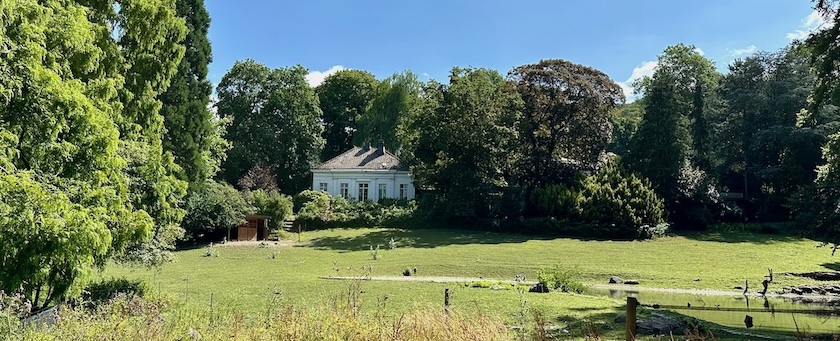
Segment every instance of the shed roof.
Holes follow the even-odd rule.
[[[409,167],[394,155],[386,150],[380,145],[377,149],[367,145],[363,147],[354,147],[347,151],[319,165],[314,169],[321,170],[354,169],[377,170],[394,170],[407,171]]]

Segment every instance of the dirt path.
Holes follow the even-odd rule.
[[[531,281],[518,281],[508,280],[488,279],[472,277],[457,277],[435,276],[373,276],[357,277],[335,276],[322,276],[321,279],[340,280],[361,280],[384,281],[420,282],[443,283],[468,283],[482,281],[494,283],[532,285],[538,283]]]
[[[420,282],[443,283],[468,283],[480,281],[484,281],[494,283],[517,284],[532,285],[538,283],[533,281],[522,281],[504,280],[484,278],[468,277],[426,276],[375,276],[357,277],[335,276],[324,276],[318,278],[333,280],[361,280],[384,281]],[[732,291],[705,289],[656,288],[631,285],[619,285],[611,284],[609,285],[598,284],[589,286],[594,289],[619,290],[623,291],[636,292],[643,291],[682,294],[714,296],[744,296],[743,292],[739,291]],[[833,300],[838,300],[838,297],[825,295],[804,295],[771,293],[767,292],[766,297],[791,298],[803,298]],[[759,293],[749,293],[750,296],[761,297]]]
[[[250,246],[258,246],[262,244],[273,247],[283,247],[292,246],[298,243],[290,240],[281,240],[279,241],[228,241],[224,243],[213,243],[214,246],[225,247]]]
[[[662,288],[644,287],[632,285],[621,285],[611,284],[603,285],[601,284],[591,285],[591,288],[598,289],[617,290],[635,292],[645,291],[646,292],[657,292],[695,295],[718,296],[734,296],[739,297],[744,295],[743,291],[731,291],[707,289],[688,289],[666,288]],[[769,292],[764,297],[787,298],[803,298],[833,301],[840,300],[840,297],[829,295],[810,294],[800,295],[789,293],[784,294]],[[746,294],[752,297],[762,297],[761,293],[753,292]]]

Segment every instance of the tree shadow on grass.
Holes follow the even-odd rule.
[[[557,238],[551,236],[529,235],[442,229],[418,229],[414,230],[396,229],[386,229],[350,237],[320,237],[310,241],[309,246],[319,249],[326,249],[344,251],[355,251],[368,250],[371,246],[375,248],[378,244],[381,249],[389,248],[389,240],[394,239],[398,248],[404,247],[421,248],[433,248],[442,246],[474,244],[496,244],[521,243],[533,240],[548,240]]]
[[[838,271],[840,271],[840,262],[834,262],[830,263],[824,263],[820,264],[821,266],[831,270]]]
[[[616,322],[616,316],[620,314],[621,310],[615,310],[581,316],[576,314],[570,315],[561,315],[553,317],[553,322],[563,327],[568,333],[566,336],[578,338],[587,336],[595,338],[595,336],[604,337],[604,334],[618,334],[623,332],[624,322]],[[591,309],[586,309],[570,308],[570,310],[585,312]],[[603,308],[599,308],[594,310],[606,310]]]
[[[673,234],[690,239],[702,241],[729,243],[741,243],[764,244],[774,244],[801,241],[802,237],[780,234],[747,233],[743,232],[725,232],[709,231],[705,232],[687,231],[677,231]]]

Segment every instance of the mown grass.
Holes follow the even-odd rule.
[[[350,292],[347,281],[325,280],[320,276],[401,276],[403,269],[417,267],[417,276],[452,276],[510,280],[522,273],[529,280],[535,280],[538,269],[558,265],[577,268],[586,284],[606,283],[610,275],[640,280],[642,286],[728,290],[748,279],[757,284],[771,267],[777,275],[774,286],[801,284],[809,280],[779,274],[789,272],[825,270],[835,262],[826,250],[815,248],[817,243],[810,240],[772,235],[725,233],[688,234],[647,241],[603,241],[540,237],[468,231],[424,229],[416,230],[362,228],[304,232],[301,243],[292,247],[218,247],[218,256],[205,257],[205,250],[201,248],[177,252],[177,261],[156,270],[135,269],[114,265],[108,267],[102,277],[125,277],[144,280],[150,284],[150,292],[179,300],[194,308],[207,308],[212,300],[215,305],[246,312],[259,313],[271,308],[278,300],[290,305],[315,308],[349,295],[357,295],[363,312],[381,312],[392,317],[414,309],[441,309],[445,287],[453,290],[453,310],[466,314],[490,314],[506,321],[516,321],[524,311],[540,313],[553,323],[565,324],[578,322],[570,332],[583,335],[588,321],[596,324],[600,332],[620,336],[620,326],[610,324],[614,316],[623,309],[623,301],[608,298],[571,294],[542,294],[522,293],[516,290],[494,290],[439,283],[362,281],[357,293]],[[381,245],[377,260],[372,255],[371,246]],[[396,250],[388,250],[388,242],[392,237],[397,243]]]

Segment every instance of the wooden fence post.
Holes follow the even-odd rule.
[[[626,341],[634,341],[636,333],[636,313],[638,302],[636,298],[627,296],[626,321]]]
[[[450,304],[450,289],[448,288],[445,289],[444,301],[444,305],[445,311],[448,315],[449,312]]]

